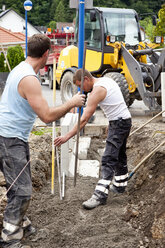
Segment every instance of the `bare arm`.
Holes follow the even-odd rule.
[[[95,112],[96,108],[99,103],[100,102],[105,98],[106,94],[106,89],[102,87],[98,86],[99,87],[94,87],[94,88],[90,94],[88,98],[87,105],[80,120],[80,130],[86,125],[89,119],[93,114]],[[75,125],[72,130],[68,132],[65,136],[60,136],[55,138],[54,143],[55,146],[59,146],[64,143],[66,142],[77,133],[77,129],[78,127],[79,126]]]
[[[84,95],[76,94],[73,98],[62,105],[57,107],[49,107],[47,102],[45,99],[42,94],[41,86],[37,78],[33,76],[29,76],[24,78],[23,78],[19,84],[18,90],[21,96],[25,98],[29,103],[32,108],[39,117],[43,122],[48,123],[56,120],[59,119],[72,109],[74,107],[79,107],[83,105],[85,100],[85,96]]]

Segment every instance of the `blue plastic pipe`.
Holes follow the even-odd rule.
[[[26,52],[26,59],[27,57],[27,10],[25,10],[25,29],[26,33],[25,37],[26,41],[26,50],[25,48]]]
[[[83,66],[83,62],[84,48],[84,23],[85,7],[85,0],[79,0],[79,26],[78,43],[78,67],[80,70]],[[81,115],[83,112],[83,108],[81,108]],[[78,91],[80,91],[80,87],[78,87]]]
[[[84,23],[85,7],[85,0],[79,0],[79,33],[78,37],[79,37],[78,47],[79,51],[78,58],[78,67],[80,70],[83,66],[83,62],[84,46]]]

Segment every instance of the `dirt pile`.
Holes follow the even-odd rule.
[[[130,185],[128,187],[129,199],[129,203],[127,209],[126,220],[130,222],[133,227],[141,230],[149,241],[148,247],[165,247],[165,210],[164,206],[165,202],[165,169],[164,165],[165,157],[164,145],[146,161],[142,167],[130,181]],[[158,121],[142,129],[143,130],[130,138],[128,144],[128,152],[129,162],[134,165],[138,163],[158,145],[164,140],[164,126],[165,125]]]
[[[37,233],[25,242],[37,248],[43,248],[47,247],[54,248],[59,248],[63,247],[68,248],[89,248],[93,247],[98,248],[156,248],[165,248],[165,242],[165,171],[164,162],[165,156],[164,147],[160,148],[152,157],[145,162],[143,166],[129,181],[127,192],[121,195],[109,194],[107,204],[99,207],[90,211],[84,210],[81,205],[83,201],[89,198],[93,192],[97,179],[88,177],[78,177],[76,187],[73,186],[73,178],[66,178],[65,198],[61,201],[59,198],[58,179],[55,180],[55,195],[51,195],[51,185],[50,181],[51,163],[51,133],[45,133],[40,136],[32,134],[30,140],[32,175],[34,191],[31,203],[28,211],[28,215],[37,229]],[[130,137],[128,141],[128,148],[127,150],[129,170],[132,171],[133,167],[137,164],[158,144],[164,139],[163,129],[164,125],[159,119],[157,121],[149,125]],[[88,159],[100,159],[100,151],[105,147],[105,141],[104,137],[93,137],[88,156]],[[133,120],[133,130],[140,126],[139,120]]]

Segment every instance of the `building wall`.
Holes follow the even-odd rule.
[[[23,18],[14,11],[12,10],[10,10],[10,11],[0,18],[0,26],[12,31],[13,32],[20,32],[25,34],[25,19]],[[36,29],[29,23],[28,22],[27,28],[28,32],[28,36],[32,36],[34,34],[41,33]]]

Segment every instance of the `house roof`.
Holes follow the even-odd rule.
[[[0,18],[4,15],[10,11],[10,9],[9,9],[7,10],[6,10],[0,13]]]
[[[18,44],[24,47],[25,45],[25,35],[21,33],[15,32],[16,33],[9,31],[11,30],[8,30],[4,28],[0,27],[0,44],[3,45],[4,49],[7,49],[9,45],[10,46],[11,46],[15,45],[14,46]]]
[[[19,17],[24,19],[21,15],[17,13],[14,9],[10,8],[10,9],[4,11],[0,13],[0,19],[9,12],[12,11],[16,13]],[[34,26],[28,21],[29,24],[34,27],[37,31],[41,33],[39,29],[38,28]]]
[[[25,35],[23,33],[17,32],[13,32],[2,27],[0,27],[0,43],[12,43],[21,42],[25,42]]]

